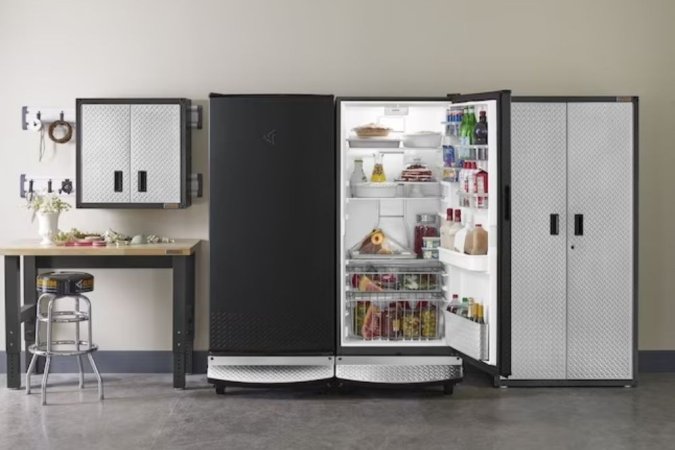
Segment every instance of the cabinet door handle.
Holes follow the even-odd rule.
[[[577,236],[582,236],[583,234],[583,214],[575,214],[574,219],[574,235]]]
[[[559,235],[559,214],[550,214],[550,235]]]
[[[121,171],[114,171],[114,191],[117,192],[123,192],[123,172]]]
[[[138,192],[147,192],[147,172],[145,171],[138,171]]]

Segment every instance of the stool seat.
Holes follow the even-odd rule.
[[[91,274],[83,272],[60,271],[41,274],[37,276],[36,288],[39,293],[48,294],[53,294],[59,296],[66,295],[74,295],[93,291],[94,285],[94,278]]]

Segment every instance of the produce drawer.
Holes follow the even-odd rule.
[[[444,300],[441,295],[419,294],[354,293],[347,296],[347,322],[349,326],[349,338],[366,341],[422,341],[437,340],[443,337],[443,314]]]
[[[447,342],[453,348],[477,360],[488,360],[488,325],[474,322],[456,314],[444,311],[445,318]]]

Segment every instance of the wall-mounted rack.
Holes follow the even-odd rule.
[[[31,130],[38,131],[44,123],[48,124],[59,120],[63,120],[72,124],[76,124],[76,118],[75,109],[61,108],[52,108],[32,106],[22,106],[22,130]],[[194,105],[189,108],[189,127],[195,129],[203,129],[203,107],[200,105]]]
[[[41,194],[50,193],[58,195],[69,195],[75,192],[74,182],[71,178],[61,177],[33,176],[26,174],[20,174],[20,197],[24,198],[31,193],[37,193]]]

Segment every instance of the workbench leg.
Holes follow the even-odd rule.
[[[37,298],[36,281],[37,273],[35,256],[23,256],[23,289],[24,297],[23,306],[29,306],[36,305]],[[28,347],[36,342],[36,320],[35,315],[33,315],[25,320],[24,327],[25,367],[27,371],[32,357]],[[43,373],[44,365],[44,358],[40,358],[36,361],[35,370],[36,373]]]
[[[188,267],[189,265],[187,256],[172,256],[173,278],[173,382],[174,388],[185,389],[186,354],[187,328],[187,303],[189,295],[188,288]]]
[[[21,366],[20,362],[21,350],[21,333],[20,310],[21,305],[20,290],[20,256],[5,256],[5,267],[4,271],[5,279],[5,321],[6,343],[7,386],[7,388],[17,389],[21,389]]]
[[[195,331],[195,304],[196,300],[195,275],[195,255],[193,254],[187,257],[188,261],[187,286],[187,298],[188,302],[187,309],[187,336],[185,345],[186,365],[186,372],[190,374],[194,373],[193,358]]]

